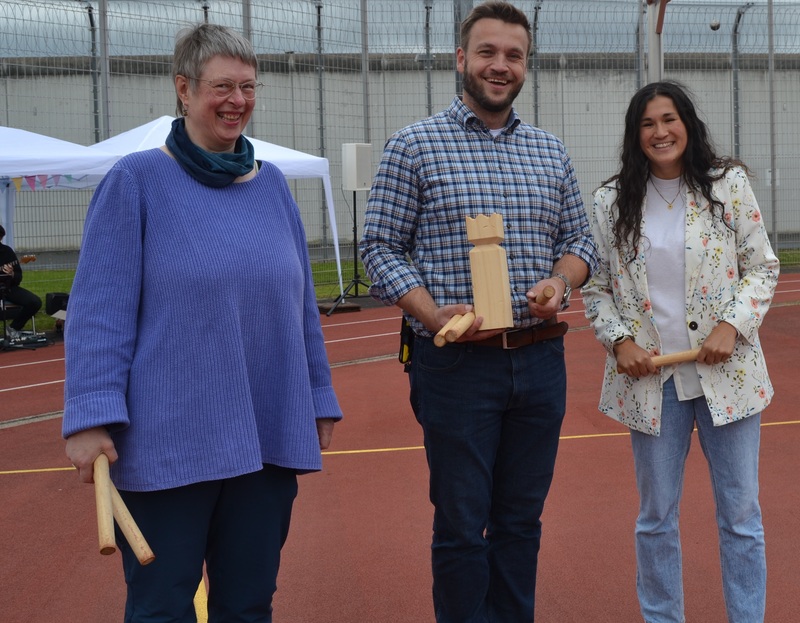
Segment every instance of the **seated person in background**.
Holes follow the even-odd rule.
[[[38,312],[42,305],[41,299],[35,294],[19,286],[22,280],[22,271],[19,259],[13,249],[1,242],[7,233],[0,224],[0,273],[12,276],[9,289],[1,295],[5,301],[20,306],[21,310],[14,319],[6,323],[6,334],[9,339],[17,339],[20,331],[30,319]]]

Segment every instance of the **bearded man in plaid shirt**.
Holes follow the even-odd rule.
[[[372,283],[371,295],[388,305],[399,305],[415,334],[409,368],[412,408],[422,428],[430,474],[430,498],[435,507],[432,552],[434,610],[439,623],[530,623],[533,619],[537,559],[541,532],[540,517],[552,477],[566,397],[564,343],[565,323],[555,323],[556,313],[568,304],[570,291],[582,285],[596,265],[597,255],[571,162],[560,139],[521,121],[511,105],[524,84],[531,39],[530,26],[525,14],[506,2],[490,2],[476,7],[462,24],[457,60],[465,91],[446,110],[398,131],[388,140],[368,201],[360,254]],[[472,310],[472,287],[465,217],[499,212],[503,220],[515,328],[481,331],[481,316],[458,341],[438,349],[432,339],[452,316]],[[548,303],[537,304],[534,298],[549,285],[557,291]]]

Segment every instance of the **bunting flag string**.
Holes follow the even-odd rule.
[[[17,192],[22,191],[23,179],[29,189],[34,191],[38,189],[58,188],[63,176],[66,186],[82,179],[69,174],[55,174],[51,176],[44,174],[38,174],[11,178]]]

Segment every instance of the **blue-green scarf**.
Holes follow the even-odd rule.
[[[197,181],[205,185],[216,188],[224,187],[230,184],[237,178],[246,174],[254,168],[254,149],[252,144],[242,135],[237,139],[234,153],[215,153],[204,150],[194,144],[189,138],[186,132],[184,117],[178,117],[172,123],[172,129],[166,140],[166,145],[182,168]]]

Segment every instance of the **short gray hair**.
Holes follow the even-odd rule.
[[[258,61],[250,42],[240,34],[234,30],[224,26],[203,23],[180,31],[177,36],[173,59],[172,76],[182,75],[190,79],[190,84],[192,89],[196,88],[196,78],[201,75],[207,62],[214,57],[219,56],[238,59],[254,68],[258,73]],[[178,96],[176,112],[180,117],[184,114],[183,104]]]

